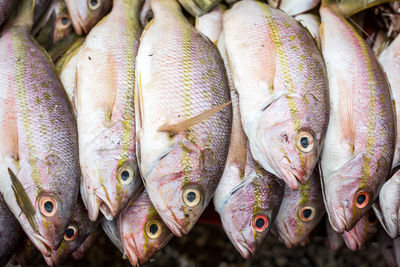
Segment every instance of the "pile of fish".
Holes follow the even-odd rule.
[[[400,74],[400,36],[377,55],[364,39],[357,26],[348,19],[355,13],[390,0],[275,0],[262,1],[179,0],[0,0],[0,265],[29,263],[40,252],[49,265],[59,264],[71,257],[81,259],[97,238],[99,225],[133,266],[146,262],[173,237],[188,234],[207,207],[218,212],[222,226],[230,240],[244,258],[253,255],[270,231],[289,247],[309,244],[314,231],[326,214],[326,234],[333,250],[345,243],[352,250],[364,248],[377,236],[386,259],[391,266],[400,266],[400,112]]]

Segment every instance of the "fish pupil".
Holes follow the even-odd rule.
[[[309,145],[309,141],[307,137],[303,137],[300,139],[300,143],[303,148],[307,148]]]
[[[125,172],[124,170],[121,174],[121,177],[123,181],[127,181],[128,180],[130,176],[129,172],[125,170]]]
[[[64,17],[61,19],[61,21],[63,25],[67,25],[69,21],[68,18]]]
[[[196,198],[196,194],[193,192],[189,192],[186,197],[189,202],[194,202]]]
[[[159,228],[157,224],[151,224],[149,228],[150,233],[154,235],[157,233]]]
[[[257,222],[255,223],[258,228],[262,228],[265,224],[265,220],[263,218],[259,218],[255,221]]]
[[[303,217],[305,218],[309,218],[310,217],[312,213],[311,209],[307,209],[303,210]]]
[[[98,0],[91,0],[90,2],[91,6],[96,6],[98,4]]]
[[[44,208],[47,212],[51,213],[52,212],[54,207],[52,202],[48,201],[47,200],[44,204]]]
[[[363,194],[362,194],[358,196],[357,199],[357,203],[361,205],[362,204],[365,202],[366,198],[367,197]]]
[[[74,229],[70,228],[66,230],[66,233],[65,233],[68,238],[72,238],[75,233]]]

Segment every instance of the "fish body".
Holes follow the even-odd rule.
[[[109,220],[107,220],[104,216],[101,220],[101,225],[103,230],[106,234],[112,243],[119,249],[121,253],[125,255],[124,249],[122,243],[120,232],[118,226],[118,224],[117,219]]]
[[[111,8],[113,4],[113,0],[65,0],[70,15],[72,20],[72,24],[75,31],[78,35],[88,34],[91,29],[108,13]]]
[[[0,3],[0,27],[4,23],[10,14],[14,7],[17,1],[13,0],[1,0]]]
[[[175,235],[181,236],[188,233],[207,206],[215,190],[224,167],[229,141],[231,118],[230,100],[229,89],[223,62],[214,44],[187,22],[176,1],[152,0],[150,5],[155,17],[143,33],[137,59],[136,71],[137,75],[135,91],[138,160],[143,180],[150,198],[162,219]]]
[[[248,142],[242,127],[240,116],[239,97],[232,80],[232,78],[226,53],[224,32],[218,40],[218,47],[225,64],[229,83],[232,102],[232,128],[228,156],[223,174],[214,195],[214,205],[216,210],[219,214],[225,231],[232,243],[244,258],[248,258],[255,253],[268,233],[272,226],[278,211],[283,195],[284,187],[284,183],[276,177],[263,169],[254,160],[248,147]]]
[[[11,212],[8,208],[2,196],[0,194],[0,266],[5,266],[22,240],[24,236],[23,231],[18,221]]]
[[[288,15],[263,3],[250,0],[244,0],[236,3],[232,8],[225,12],[223,25],[228,56],[235,86],[239,94],[242,124],[249,141],[252,154],[255,160],[266,170],[281,178],[295,191],[298,187],[298,181],[302,184],[306,183],[316,165],[321,151],[329,117],[329,108],[328,85],[324,61],[321,54],[311,36],[298,22]]]
[[[50,256],[51,249],[57,249],[61,242],[66,228],[70,220],[77,199],[80,180],[80,174],[76,122],[64,90],[53,65],[49,57],[41,47],[35,42],[30,34],[33,16],[33,1],[28,0],[20,2],[18,13],[16,19],[4,26],[0,40],[0,141],[0,190],[9,208],[17,218],[25,232],[44,256]]]
[[[321,160],[324,200],[330,222],[334,230],[340,233],[350,230],[364,214],[365,215],[378,195],[380,189],[391,169],[395,142],[395,118],[389,85],[374,53],[352,26],[341,16],[340,12],[329,7],[322,6],[320,10],[322,24],[321,28],[322,50],[327,67],[330,87],[330,119]]]
[[[81,193],[88,211],[90,220],[96,220],[100,210],[107,219],[113,219],[125,207],[141,186],[141,181],[137,165],[135,153],[134,85],[135,75],[135,59],[139,45],[139,38],[142,31],[139,20],[139,14],[143,1],[139,0],[130,1],[126,0],[119,0],[114,2],[112,12],[93,28],[80,49],[76,67],[75,100],[79,138],[80,152],[80,160],[82,175]]]
[[[210,39],[213,43],[217,43],[217,41],[220,36],[222,29],[222,20],[223,14],[226,8],[224,5],[217,5],[208,13],[199,17],[196,17],[196,21],[195,25],[196,29],[202,33]]]
[[[379,228],[379,222],[372,209],[368,213],[363,216],[350,231],[345,231],[343,234],[343,238],[348,248],[354,251],[365,248],[367,246],[371,243],[378,232]]]
[[[268,0],[268,4],[275,8],[278,8],[284,11],[288,14],[292,16],[295,16],[299,14],[304,13],[316,7],[320,4],[321,0]]]
[[[212,9],[220,2],[223,0],[178,0],[180,4],[184,7],[185,10],[195,17],[197,16],[201,16],[207,13]]]
[[[316,43],[319,49],[321,49],[321,45],[320,26],[320,19],[317,15],[310,13],[304,13],[306,14],[301,14],[294,17],[297,21],[301,23],[308,31],[311,35]]]
[[[320,178],[316,170],[314,172],[306,184],[300,185],[299,190],[293,190],[286,186],[284,196],[276,219],[274,224],[273,229],[278,235],[279,239],[283,241],[288,248],[300,245],[306,239],[319,223],[325,214],[325,211],[320,183]]]
[[[173,236],[173,234],[164,223],[151,202],[145,189],[138,197],[137,199],[132,200],[128,206],[120,215],[117,221],[123,247],[125,252],[133,266],[138,266],[139,262],[142,264],[152,258],[157,251],[164,247]]]

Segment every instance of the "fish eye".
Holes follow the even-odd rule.
[[[298,216],[302,221],[307,222],[311,220],[315,217],[315,209],[313,207],[307,206],[302,208],[301,208],[298,213]]]
[[[370,226],[375,226],[378,222],[378,220],[374,212],[372,211],[370,211],[366,218],[367,220],[367,224],[372,225]]]
[[[313,136],[309,133],[305,132],[301,132],[297,135],[297,139],[296,144],[299,149],[303,152],[309,152],[313,149],[314,145],[314,140]]]
[[[39,204],[40,210],[43,215],[47,217],[53,217],[57,210],[57,201],[53,198],[48,196],[44,196],[39,199]]]
[[[188,188],[183,191],[183,200],[185,204],[189,207],[194,207],[198,205],[200,203],[201,199],[201,195],[202,195],[200,191],[196,189],[192,188]]]
[[[150,11],[152,10],[148,11],[144,19],[144,24],[143,26],[147,25],[154,17],[154,15],[152,11]]]
[[[68,225],[66,232],[65,230],[64,239],[67,241],[71,241],[75,240],[78,234],[78,230],[76,226],[72,225],[70,225],[69,227]]]
[[[94,11],[98,9],[101,5],[102,4],[102,0],[88,0],[88,6],[90,10]]]
[[[123,166],[125,167],[121,167],[118,171],[118,178],[122,184],[126,184],[124,185],[131,183],[134,177],[134,173],[133,169],[129,166]]]
[[[161,223],[157,220],[150,220],[146,225],[146,235],[151,239],[155,239],[159,237],[161,235],[162,231],[162,227]]]
[[[258,232],[263,232],[269,225],[269,221],[267,216],[263,214],[259,214],[255,216],[253,220],[253,228]]]
[[[65,28],[69,27],[71,23],[70,24],[70,20],[68,16],[64,16],[62,17],[61,18],[61,23],[63,27],[64,28]]]
[[[365,208],[369,203],[369,201],[370,197],[368,192],[364,191],[359,191],[356,195],[354,199],[355,203],[355,206],[360,209]]]

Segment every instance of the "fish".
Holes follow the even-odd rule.
[[[5,266],[24,237],[24,233],[18,221],[14,216],[7,206],[3,198],[0,193],[0,266]]]
[[[58,42],[53,46],[49,49],[48,53],[55,65],[57,72],[60,74],[62,68],[65,62],[74,51],[82,45],[85,40],[85,38],[84,37],[80,37],[75,34],[71,34],[65,39]]]
[[[334,9],[338,10],[340,12],[345,16],[349,17],[366,9],[374,7],[374,6],[386,3],[398,1],[396,0],[364,0],[360,1],[348,0],[322,0],[322,5],[330,6]]]
[[[151,202],[145,189],[138,197],[137,199],[132,200],[126,209],[118,217],[117,222],[123,248],[132,266],[138,266],[139,262],[142,264],[152,258],[156,252],[165,246],[174,235],[167,227],[164,223]]]
[[[34,0],[24,0],[19,3],[17,16],[4,26],[0,40],[0,186],[0,190],[9,208],[18,220],[24,231],[44,256],[50,256],[52,249],[57,249],[61,242],[65,231],[72,215],[73,208],[77,200],[80,181],[80,173],[76,122],[65,92],[56,72],[53,63],[43,48],[36,43],[30,33],[32,25]]]
[[[144,0],[144,3],[142,9],[140,13],[140,20],[142,27],[145,27],[153,18],[153,13],[151,9],[150,2],[150,0]]]
[[[368,212],[391,169],[395,142],[395,115],[388,82],[382,69],[372,50],[339,11],[330,6],[322,5],[320,10],[322,50],[327,67],[330,92],[330,118],[323,151],[321,156],[322,184],[325,205],[330,222],[334,230],[340,233],[351,230],[360,218]]]
[[[361,249],[363,249],[371,243],[373,239],[376,235],[379,229],[379,222],[373,210],[371,208],[368,213],[363,216],[350,231],[345,231],[343,234],[343,238],[348,248],[354,251]]]
[[[380,53],[378,59],[383,69],[386,74],[390,87],[396,117],[396,132],[400,133],[400,84],[399,86],[400,79],[398,74],[400,73],[400,34],[391,42],[389,46]],[[394,152],[392,168],[394,168],[400,165],[400,134],[397,133],[395,141],[395,150]]]
[[[293,190],[287,186],[285,188],[285,192],[277,217],[273,226],[273,232],[275,232],[281,241],[289,248],[290,248],[300,245],[311,233],[317,226],[325,214],[325,211],[320,183],[320,178],[317,170],[314,170],[312,175],[305,185],[300,185],[299,190]]]
[[[79,247],[79,248],[75,250],[72,254],[72,256],[75,260],[79,260],[83,258],[84,257],[86,252],[91,248],[93,244],[97,239],[99,235],[100,231],[97,229],[89,235]]]
[[[188,23],[176,1],[152,0],[150,5],[155,17],[146,27],[141,37],[141,43],[136,61],[135,107],[137,155],[142,178],[150,199],[167,227],[177,236],[188,233],[192,228],[211,199],[222,174],[226,158],[231,126],[231,112],[229,88],[223,62],[215,45]],[[164,25],[170,25],[166,29]]]
[[[382,253],[386,262],[390,267],[394,267],[398,266],[396,263],[396,261],[394,247],[393,243],[394,243],[393,239],[382,229],[381,228],[378,232],[377,237],[378,243]]]
[[[322,0],[267,0],[268,4],[272,6],[274,8],[278,8],[282,10],[288,14],[292,16],[295,16],[304,13],[313,9],[319,5],[321,1]]]
[[[34,17],[33,21],[34,25],[37,23],[43,14],[47,9],[51,3],[53,1],[51,0],[36,0],[35,2]],[[14,2],[17,2],[21,0],[16,1],[14,0]]]
[[[228,60],[226,55],[225,38],[223,31],[218,41],[218,48],[224,61],[227,73],[229,84],[232,103],[232,127],[228,154],[225,168],[214,195],[214,204],[215,210],[219,213],[222,223],[223,228],[225,232],[234,246],[244,258],[248,258],[255,253],[270,230],[278,213],[279,207],[283,197],[284,187],[284,183],[272,174],[267,172],[259,165],[254,160],[248,146],[248,141],[242,127],[240,116],[239,97],[232,79]]]
[[[249,0],[244,0],[238,2],[224,14],[223,23],[227,53],[231,68],[234,83],[239,95],[242,125],[249,140],[251,152],[255,160],[267,171],[284,180],[289,187],[295,190],[302,184],[306,183],[316,165],[323,146],[323,142],[329,119],[329,105],[328,82],[325,66],[322,56],[310,34],[293,18],[281,11],[260,2]]]
[[[75,31],[78,35],[88,34],[95,25],[108,13],[111,8],[113,4],[113,0],[65,0],[67,7],[69,13],[71,17],[73,27]]]
[[[207,13],[212,9],[220,2],[223,0],[178,0],[180,4],[184,7],[184,9],[194,17],[203,15]]]
[[[326,231],[329,245],[332,250],[337,250],[341,247],[343,246],[344,242],[342,235],[342,234],[336,232],[332,227],[326,215],[326,220],[325,218],[326,224]]]
[[[222,20],[223,14],[226,9],[225,5],[220,4],[216,6],[215,6],[210,12],[199,17],[196,17],[195,28],[200,32],[209,38],[213,43],[217,43],[218,38],[219,38],[222,31]]]
[[[321,49],[321,45],[320,26],[320,17],[314,14],[310,13],[306,13],[304,14],[296,15],[294,18],[299,22],[306,28],[313,38],[316,43],[318,48]]]
[[[10,15],[15,6],[17,2],[18,1],[12,0],[1,0],[0,3],[0,26],[2,26],[2,25]]]
[[[66,5],[64,0],[54,0],[38,22],[32,30],[32,34],[41,46],[48,50],[55,44],[59,41],[64,39],[73,33],[73,29],[70,17],[67,10]]]
[[[400,223],[399,219],[400,205],[400,196],[399,198],[400,190],[400,170],[397,170],[383,185],[380,191],[379,196],[379,201],[375,201],[375,202],[372,206],[374,210],[376,215],[380,222],[382,226],[391,238],[399,237],[400,233],[399,225]]]
[[[117,219],[109,220],[107,220],[104,216],[101,220],[101,225],[103,230],[112,243],[116,246],[123,255],[125,258],[125,254],[121,238],[120,231],[119,231]]]
[[[64,234],[64,238],[60,246],[57,250],[52,250],[51,257],[45,258],[46,262],[49,266],[59,265],[68,259],[74,251],[78,249],[98,226],[99,220],[94,222],[89,219],[86,209],[81,199],[79,198],[74,210],[71,220]]]
[[[89,33],[79,51],[75,72],[75,102],[79,139],[80,162],[82,173],[81,195],[88,210],[89,218],[94,221],[98,218],[99,210],[109,220],[113,219],[126,207],[130,200],[142,186],[136,159],[135,136],[134,99],[135,59],[139,45],[139,40],[142,30],[139,19],[139,15],[143,2],[142,0],[127,1],[121,0],[116,0],[109,15],[99,22]]]

